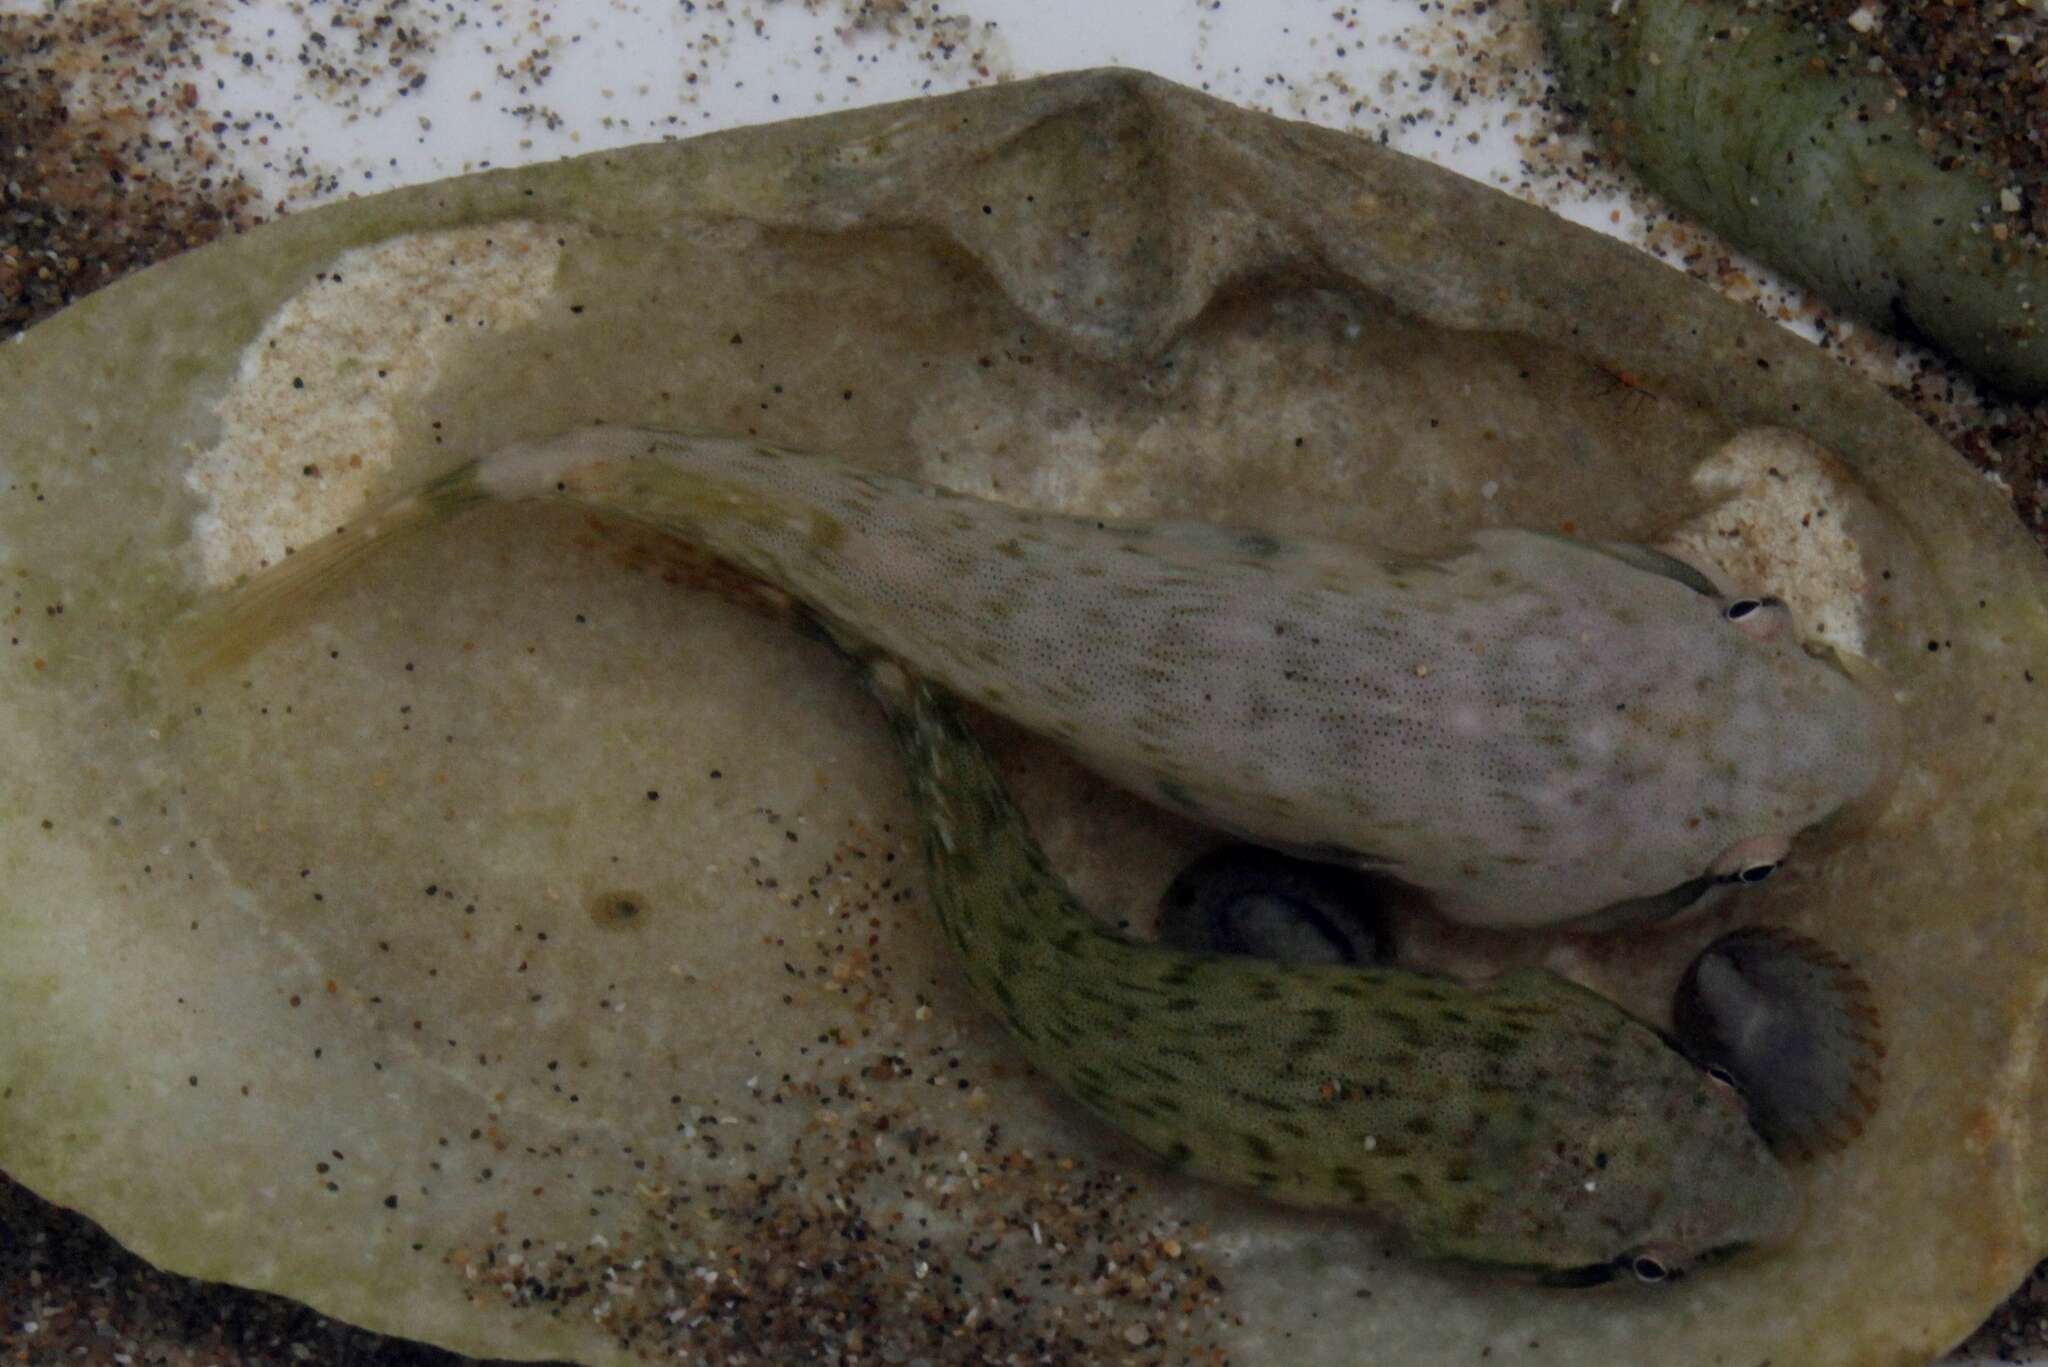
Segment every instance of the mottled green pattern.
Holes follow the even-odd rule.
[[[1419,1254],[1572,1282],[1601,1280],[1609,1270],[1675,1271],[1783,1235],[1796,1219],[1798,1200],[1732,1094],[1611,1003],[1542,970],[1524,970],[1477,988],[1399,970],[1288,964],[1186,953],[1119,940],[1078,906],[1029,833],[986,753],[937,690],[883,663],[874,684],[904,751],[930,862],[932,903],[977,993],[1001,1017],[1033,1063],[1102,1119],[1179,1169],[1301,1205],[1354,1210],[1386,1225]]]

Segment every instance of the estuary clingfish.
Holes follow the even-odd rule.
[[[1803,647],[1776,599],[1725,595],[1695,569],[1657,551],[1521,530],[1482,530],[1438,558],[1394,557],[1358,544],[1201,523],[1137,523],[1030,511],[747,440],[600,426],[505,449],[449,473],[261,575],[203,615],[185,640],[195,667],[231,660],[302,614],[306,595],[386,536],[424,528],[483,501],[556,499],[658,529],[784,591],[812,612],[971,701],[1052,739],[1119,784],[1214,828],[1309,858],[1381,871],[1427,891],[1445,916],[1482,925],[1539,926],[1597,916],[1603,926],[1671,915],[1719,885],[1760,880],[1787,857],[1794,837],[1880,789],[1894,760],[1890,704],[1827,654]]]

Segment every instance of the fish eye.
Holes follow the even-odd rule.
[[[1682,1248],[1667,1243],[1653,1243],[1620,1253],[1612,1262],[1617,1272],[1625,1270],[1633,1275],[1639,1284],[1656,1285],[1679,1278],[1696,1260]]]
[[[1724,619],[1735,624],[1747,634],[1759,640],[1768,640],[1776,637],[1789,619],[1789,614],[1781,599],[1767,595],[1755,595],[1736,598],[1728,602],[1723,611]]]
[[[1781,833],[1745,837],[1727,847],[1710,865],[1706,875],[1710,882],[1724,885],[1761,883],[1771,876],[1791,854],[1791,840]]]

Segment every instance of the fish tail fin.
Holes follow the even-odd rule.
[[[227,589],[206,595],[171,631],[167,649],[171,673],[188,683],[196,683],[239,665],[305,617],[306,613],[371,555],[410,536],[429,529],[490,498],[477,479],[477,464],[472,462],[435,479]]]

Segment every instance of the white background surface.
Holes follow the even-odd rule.
[[[244,141],[237,162],[274,199],[295,189],[291,168],[299,160],[336,175],[341,193],[363,193],[448,175],[1075,68],[1114,64],[1142,68],[1235,102],[1354,131],[1512,189],[1519,160],[1512,136],[1552,122],[1539,110],[1520,111],[1516,127],[1501,125],[1511,101],[1454,102],[1452,81],[1430,77],[1430,69],[1469,70],[1497,54],[1507,33],[1531,64],[1541,57],[1521,0],[869,0],[216,0],[233,37],[206,59],[205,105],[235,121],[253,121],[267,142]],[[374,72],[399,28],[425,34],[429,51],[408,58],[427,80],[404,95],[396,72],[382,72],[352,93],[307,77],[300,53]],[[1583,194],[1552,207],[1605,227],[1619,196],[1585,204]],[[0,12],[41,13],[49,0],[0,0]],[[537,52],[548,74],[536,82],[521,63]],[[367,30],[380,42],[358,55],[356,35]]]

